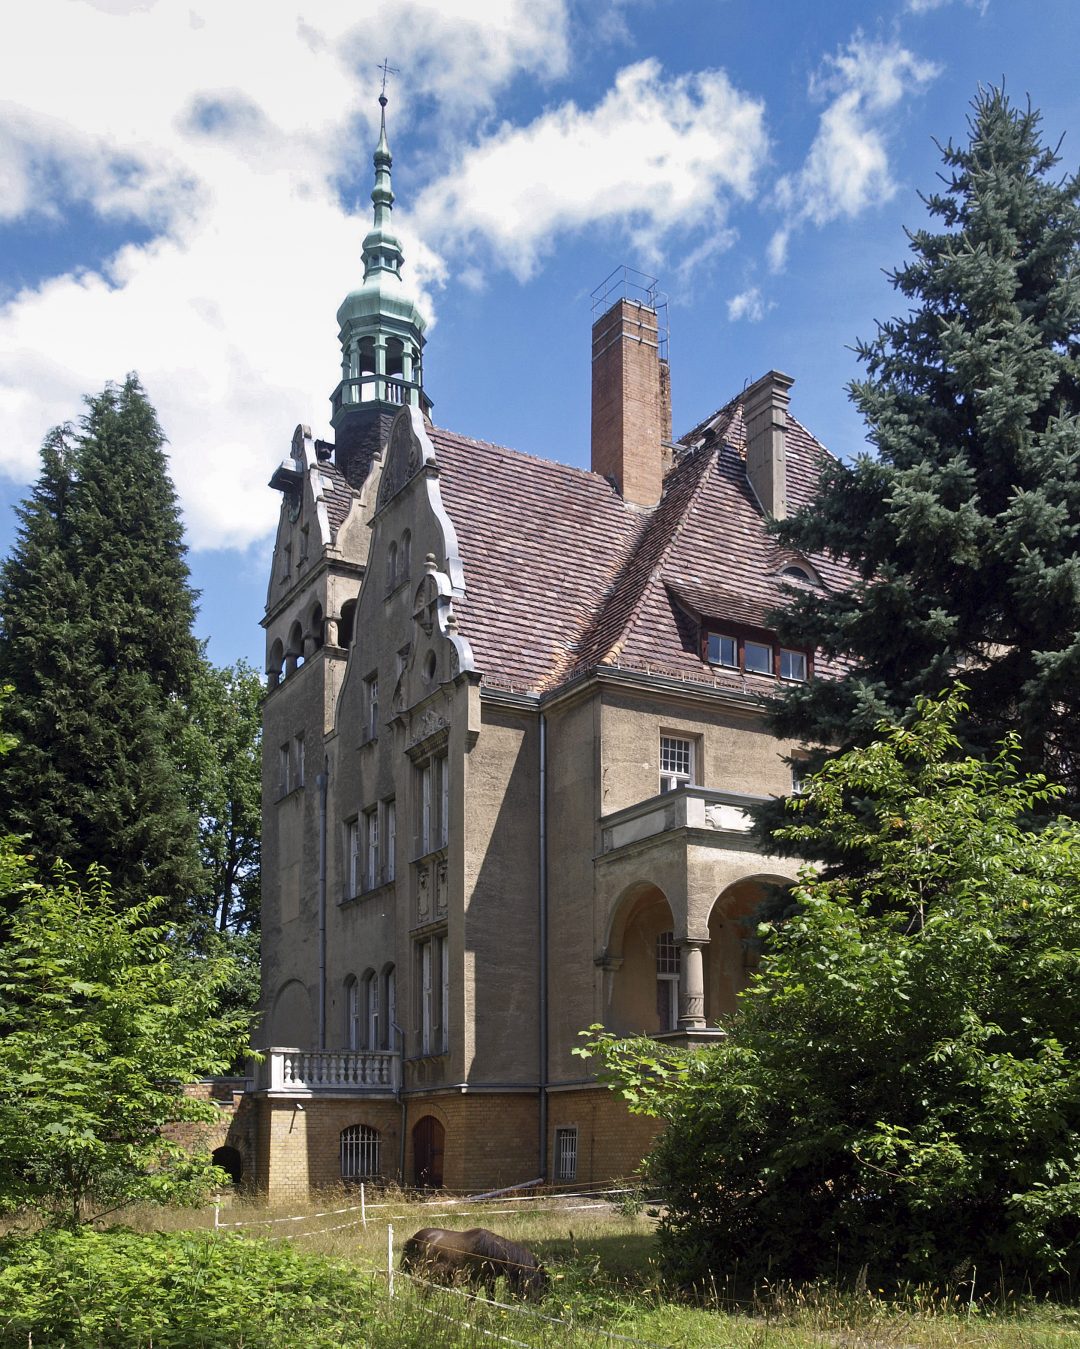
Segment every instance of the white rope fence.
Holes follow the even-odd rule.
[[[369,1204],[366,1200],[366,1187],[360,1184],[360,1203],[315,1213],[290,1215],[225,1223],[220,1220],[220,1200],[214,1203],[214,1230],[219,1231],[313,1221],[321,1218],[355,1212],[362,1214],[357,1224],[367,1227],[367,1214],[380,1210],[402,1207],[401,1201]],[[540,1195],[515,1196],[504,1199],[502,1203],[533,1204],[532,1212],[571,1212],[609,1208],[614,1205],[609,1201],[572,1205],[557,1201],[568,1199],[599,1199],[603,1196],[617,1196],[633,1192],[625,1187],[600,1191],[550,1192]],[[450,1209],[453,1203],[481,1202],[486,1196],[479,1196],[419,1201],[412,1208],[433,1208],[439,1210],[430,1217],[504,1216],[523,1211],[518,1209],[500,1208]],[[377,1221],[403,1220],[409,1217],[409,1213],[397,1212],[378,1217]],[[497,1190],[492,1196],[500,1194]]]

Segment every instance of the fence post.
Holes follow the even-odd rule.
[[[366,1228],[367,1224],[366,1219],[366,1206],[365,1185],[362,1181],[360,1186],[361,1216],[362,1226]]]
[[[391,1299],[394,1297],[394,1270],[393,1247],[393,1224],[389,1222],[387,1230],[388,1285],[389,1295]]]
[[[214,1231],[217,1232],[220,1227],[220,1193],[215,1195],[214,1208]]]

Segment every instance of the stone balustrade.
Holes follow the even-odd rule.
[[[262,1051],[263,1059],[258,1066],[257,1089],[283,1093],[362,1092],[388,1093],[396,1090],[400,1082],[400,1055],[389,1052],[346,1051],[309,1051],[292,1048],[273,1047]]]
[[[633,843],[677,830],[693,831],[702,842],[710,836],[746,836],[752,827],[748,808],[767,798],[688,785],[673,791],[660,794],[602,818],[602,851],[606,854]]]

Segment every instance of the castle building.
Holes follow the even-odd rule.
[[[601,297],[592,333],[592,468],[588,471],[469,438],[433,425],[423,379],[424,320],[404,282],[384,121],[375,155],[374,223],[363,244],[364,279],[338,309],[343,369],[332,398],[334,443],[315,441],[302,425],[270,483],[282,497],[265,617],[268,688],[264,708],[263,997],[251,1172],[273,1198],[367,1177],[476,1191],[537,1180],[580,1184],[628,1174],[647,1147],[654,1125],[630,1116],[571,1051],[590,1024],[692,1044],[716,1038],[755,957],[746,922],[771,886],[794,877],[791,862],[759,853],[750,839],[747,809],[755,800],[792,791],[799,750],[765,731],[759,697],[783,681],[806,680],[819,660],[814,651],[783,649],[766,620],[791,586],[836,588],[845,578],[829,559],[791,554],[768,537],[765,522],[805,505],[828,453],[789,412],[791,378],[772,370],[673,442],[663,304],[654,287],[622,275]]]

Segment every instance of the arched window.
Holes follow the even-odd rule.
[[[680,962],[680,955],[672,930],[658,933],[656,944],[657,1011],[660,1032],[675,1030],[678,1024],[678,1001]]]
[[[388,593],[394,589],[397,583],[397,572],[398,552],[397,543],[392,540],[387,550],[386,565],[386,589]]]
[[[379,1022],[380,1018],[379,993],[379,979],[374,971],[370,971],[364,976],[363,987],[364,1040],[364,1048],[370,1051],[376,1051],[380,1046]]]
[[[345,1128],[340,1135],[341,1179],[346,1182],[357,1181],[378,1176],[380,1171],[380,1132],[369,1125],[357,1124]]]
[[[357,603],[355,599],[344,603],[341,608],[341,614],[338,627],[338,643],[340,647],[347,648],[351,645],[353,638],[356,607]]]
[[[384,1018],[382,1047],[390,1052],[394,1049],[395,1039],[394,1023],[396,1022],[396,980],[395,967],[391,964],[386,967],[383,974],[383,1005],[385,1009]]]
[[[406,528],[401,537],[398,561],[399,579],[403,581],[407,580],[411,573],[411,531]]]
[[[351,975],[347,980],[345,986],[345,1016],[346,1020],[345,1031],[346,1046],[352,1052],[358,1051],[361,1047],[361,1036],[362,1024],[360,1004],[360,987],[355,977]]]

